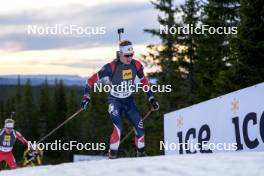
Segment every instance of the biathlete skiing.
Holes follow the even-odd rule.
[[[2,129],[0,129],[0,162],[5,161],[9,168],[12,169],[16,169],[17,165],[16,166],[16,161],[14,157],[12,152],[14,144],[15,144],[17,138],[22,144],[24,144],[27,148],[28,146],[28,142],[18,131],[14,130],[14,126],[15,122],[13,119],[6,119],[4,124],[4,128]],[[30,153],[34,151],[32,149],[32,151]]]
[[[122,130],[122,121],[121,116],[123,112],[127,115],[127,117],[134,129],[135,133],[135,143],[137,150],[137,157],[141,157],[146,155],[144,150],[145,146],[143,122],[134,100],[131,89],[125,89],[121,91],[117,89],[118,85],[134,85],[134,83],[136,76],[140,79],[141,84],[145,91],[153,110],[159,110],[159,105],[150,89],[148,89],[149,83],[147,78],[144,73],[143,67],[140,61],[133,59],[134,53],[132,44],[129,40],[119,41],[119,47],[118,58],[107,64],[102,67],[101,70],[91,76],[87,81],[84,89],[84,93],[83,98],[81,104],[81,108],[85,110],[88,108],[90,101],[90,95],[92,88],[97,81],[105,77],[109,77],[112,87],[110,94],[108,98],[109,108],[108,110],[114,127],[110,140],[110,147],[108,153],[108,157],[111,159],[117,158],[118,151],[119,147]]]

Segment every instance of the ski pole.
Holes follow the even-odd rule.
[[[118,28],[117,32],[119,37],[119,44],[121,41],[121,34],[124,33],[124,28]],[[116,58],[119,58],[119,51],[116,51]]]
[[[80,109],[73,114],[73,115],[68,118],[63,122],[51,131],[45,136],[40,139],[37,143],[37,144],[43,141],[52,134],[56,131],[61,127],[67,123],[69,121],[79,114],[82,110],[83,112],[83,110],[81,107]]]
[[[121,144],[131,135],[134,130],[135,129],[131,129],[125,137],[121,140],[120,144]],[[149,118],[149,116],[154,110],[152,107],[151,110],[149,110],[143,118],[142,121],[144,121],[148,116]]]
[[[119,42],[121,42],[121,33],[124,33],[124,28],[120,28],[117,30],[119,37]]]
[[[10,118],[13,119],[15,116],[16,112],[12,111],[14,112],[11,112]]]

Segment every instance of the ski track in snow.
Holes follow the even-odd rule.
[[[67,163],[56,165],[49,165],[30,168],[22,168],[14,170],[4,171],[0,171],[0,176],[87,176],[135,176],[139,175],[158,176],[206,176],[264,176],[264,152],[234,152],[232,153],[200,154],[190,155],[161,156],[138,158],[127,158],[111,160],[84,161],[73,163]]]

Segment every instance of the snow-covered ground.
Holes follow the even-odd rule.
[[[128,158],[112,160],[85,161],[73,163],[68,163],[57,165],[41,166],[41,167],[17,169],[12,171],[1,171],[0,176],[85,176],[128,176],[143,175],[154,176],[159,175],[170,176],[191,176],[195,175],[200,176],[264,176],[264,152],[252,152],[254,153],[239,152],[235,153],[228,153],[206,154],[171,156],[162,156],[139,158]]]

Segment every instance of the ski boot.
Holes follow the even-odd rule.
[[[144,148],[140,149],[138,149],[137,152],[136,157],[143,157],[147,156],[144,150]]]
[[[109,149],[108,154],[108,158],[111,159],[116,159],[117,157],[118,150],[113,150]]]

